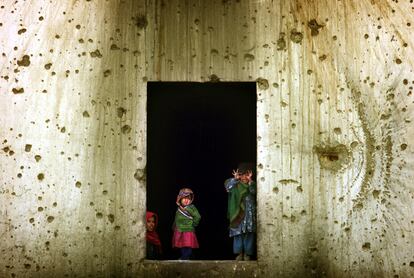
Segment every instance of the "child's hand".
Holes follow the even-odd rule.
[[[246,178],[248,179],[249,185],[252,181],[252,176],[253,174],[251,170],[248,170],[246,174]]]
[[[238,168],[237,170],[233,170],[232,174],[236,180],[239,180],[240,178],[240,174]]]

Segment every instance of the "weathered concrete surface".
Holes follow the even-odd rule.
[[[256,262],[251,262],[243,261],[239,262],[233,261],[162,261],[158,262],[150,261],[144,261],[142,264],[141,276],[150,278],[154,277],[179,277],[183,278],[200,277],[214,277],[218,278],[235,277],[242,278],[259,277],[263,271],[259,264]]]
[[[171,266],[143,264],[143,213],[145,209],[146,119],[146,80],[179,81],[258,81],[258,104],[259,268],[258,276],[396,277],[414,277],[414,186],[412,182],[414,171],[413,147],[410,140],[414,135],[413,83],[414,1],[369,0],[315,1],[132,1],[8,1],[0,3],[0,46],[1,50],[0,93],[1,188],[0,193],[0,277],[51,277],[68,276],[119,277],[148,275],[148,269],[155,269],[151,274],[171,273]],[[232,263],[217,267],[213,264],[199,265],[211,276]],[[237,271],[227,268],[227,275],[241,276],[237,265]],[[178,276],[185,276],[187,267],[180,265]]]

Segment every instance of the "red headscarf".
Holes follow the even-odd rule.
[[[146,214],[146,220],[148,223],[149,218],[154,217],[155,222],[154,229],[153,231],[146,231],[146,240],[151,243],[157,246],[159,246],[159,248],[161,248],[161,244],[158,233],[156,231],[157,226],[158,222],[158,218],[157,214],[153,212],[147,211]]]

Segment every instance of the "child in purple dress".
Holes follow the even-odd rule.
[[[184,188],[180,190],[176,200],[176,203],[178,207],[175,217],[173,228],[174,232],[172,242],[172,248],[179,248],[181,252],[180,260],[189,260],[192,254],[192,248],[199,248],[199,246],[195,232],[195,228],[198,224],[201,218],[201,217],[196,207],[192,204],[194,197],[193,191],[188,188]]]

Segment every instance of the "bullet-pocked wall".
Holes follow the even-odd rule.
[[[117,276],[162,276],[162,265],[144,265],[144,234],[146,143],[146,81],[258,81],[257,123],[258,217],[259,222],[258,261],[254,271],[258,276],[397,277],[409,277],[414,275],[414,185],[414,149],[409,139],[414,137],[413,83],[414,1],[367,0],[275,1],[271,0],[227,1],[121,1],[8,1],[0,3],[0,113],[1,167],[0,214],[0,277]],[[243,274],[243,267],[235,264],[230,268],[218,264],[212,268],[208,263],[204,274],[219,277]]]

